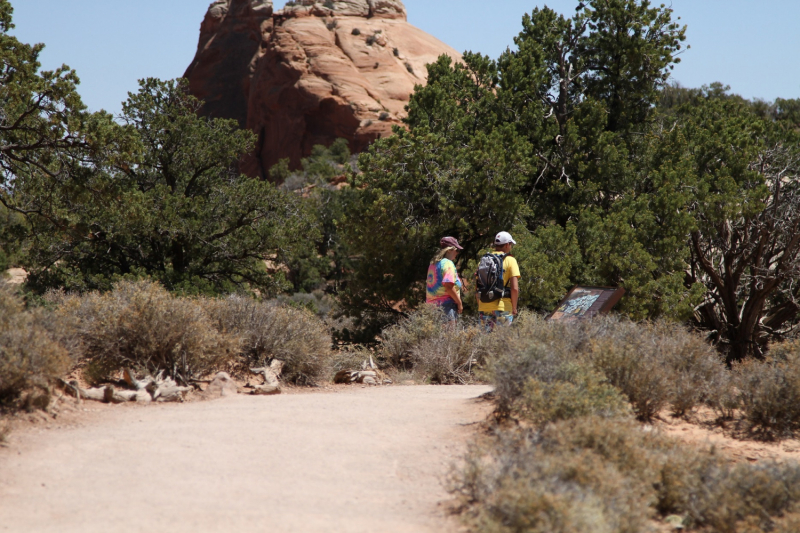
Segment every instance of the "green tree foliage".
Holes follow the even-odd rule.
[[[76,89],[79,77],[65,65],[53,71],[40,71],[39,55],[44,48],[43,44],[29,45],[21,42],[8,33],[14,28],[12,21],[13,10],[8,0],[0,0],[0,205],[0,268],[6,268],[25,234],[25,227],[18,212],[23,208],[16,203],[12,193],[17,186],[17,181],[33,174],[43,175],[55,182],[63,180],[69,169],[80,164],[83,154],[94,149],[90,141],[98,137],[97,129],[106,117],[101,115],[94,117],[86,113]],[[28,210],[35,211],[36,206],[27,206]]]
[[[108,289],[117,278],[151,276],[172,290],[187,292],[216,292],[255,288],[268,295],[286,286],[279,275],[269,272],[265,259],[287,255],[299,244],[298,235],[314,237],[316,230],[299,198],[268,183],[248,178],[237,173],[236,162],[249,151],[254,139],[250,132],[239,130],[234,121],[197,117],[199,101],[187,94],[185,82],[150,79],[140,82],[140,90],[123,103],[122,126],[107,124],[108,135],[58,182],[47,173],[34,173],[18,178],[12,191],[19,209],[29,214],[32,236],[24,264],[30,271],[29,284],[39,290],[55,286],[78,290]]]
[[[790,117],[781,117],[780,102],[768,107],[761,102],[749,102],[726,93],[727,88],[719,86],[689,92],[684,104],[674,109],[673,119],[678,121],[670,137],[673,150],[683,153],[684,173],[693,190],[692,200],[686,207],[696,221],[691,231],[690,280],[703,284],[707,290],[705,300],[697,309],[696,320],[726,352],[729,361],[763,353],[769,341],[787,334],[796,323],[798,311],[796,279],[800,273],[800,139]]]
[[[543,7],[524,17],[522,32],[515,39],[516,51],[508,50],[496,62],[478,54],[464,53],[464,63],[454,64],[444,56],[429,67],[428,86],[416,88],[409,105],[408,130],[376,142],[360,161],[361,175],[355,179],[363,207],[346,223],[348,239],[358,257],[351,286],[343,302],[356,312],[368,309],[390,312],[401,301],[412,307],[422,300],[424,271],[441,235],[454,234],[466,245],[460,266],[488,244],[496,231],[514,228],[526,245],[516,247],[528,292],[523,287],[523,301],[543,309],[551,308],[565,288],[574,282],[621,285],[629,291],[623,308],[633,317],[668,315],[688,318],[703,286],[685,285],[686,234],[693,224],[691,215],[676,208],[685,204],[678,159],[661,143],[663,125],[653,110],[684,39],[684,29],[673,22],[671,9],[635,0],[582,2],[571,19]]]
[[[270,180],[282,184],[282,188],[292,191],[303,197],[303,201],[314,215],[316,224],[321,234],[315,239],[311,236],[305,236],[304,244],[291,254],[282,258],[288,269],[288,277],[294,292],[309,292],[320,290],[337,293],[349,268],[349,257],[338,230],[337,223],[352,206],[353,191],[349,188],[337,186],[346,183],[346,176],[352,172],[354,162],[345,139],[339,138],[329,147],[315,144],[309,157],[301,159],[302,170],[291,172],[286,158],[270,168]]]

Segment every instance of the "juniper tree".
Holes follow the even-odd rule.
[[[286,286],[280,273],[269,270],[267,260],[276,263],[309,238],[313,240],[316,230],[300,198],[269,183],[242,176],[235,167],[240,157],[249,151],[254,141],[252,132],[240,130],[235,121],[203,118],[196,114],[200,102],[188,94],[185,82],[150,79],[140,81],[140,89],[123,104],[122,126],[116,126],[115,135],[103,140],[102,148],[87,153],[83,164],[70,167],[63,181],[53,181],[47,173],[37,173],[19,180],[13,192],[19,205],[38,205],[36,212],[28,213],[33,236],[24,263],[30,271],[29,284],[40,291],[52,286],[78,290],[107,289],[118,278],[146,276],[156,279],[170,289],[185,292],[225,292],[233,290],[258,290],[263,294],[274,293]]]

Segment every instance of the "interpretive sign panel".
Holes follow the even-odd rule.
[[[548,320],[577,320],[592,317],[610,311],[619,301],[625,292],[624,288],[581,286],[574,286],[557,306],[555,311],[548,316]]]

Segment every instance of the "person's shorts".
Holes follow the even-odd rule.
[[[492,312],[479,312],[479,318],[481,326],[488,332],[492,331],[497,325],[504,326],[510,326],[513,322],[514,317],[512,313],[503,311],[494,311]]]
[[[456,321],[458,318],[458,307],[455,301],[449,300],[439,305],[440,309],[443,311],[445,320],[448,321]]]

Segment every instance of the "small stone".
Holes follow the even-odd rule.
[[[682,530],[685,528],[684,521],[684,517],[677,515],[668,515],[664,520],[664,522],[671,526],[673,530]]]

